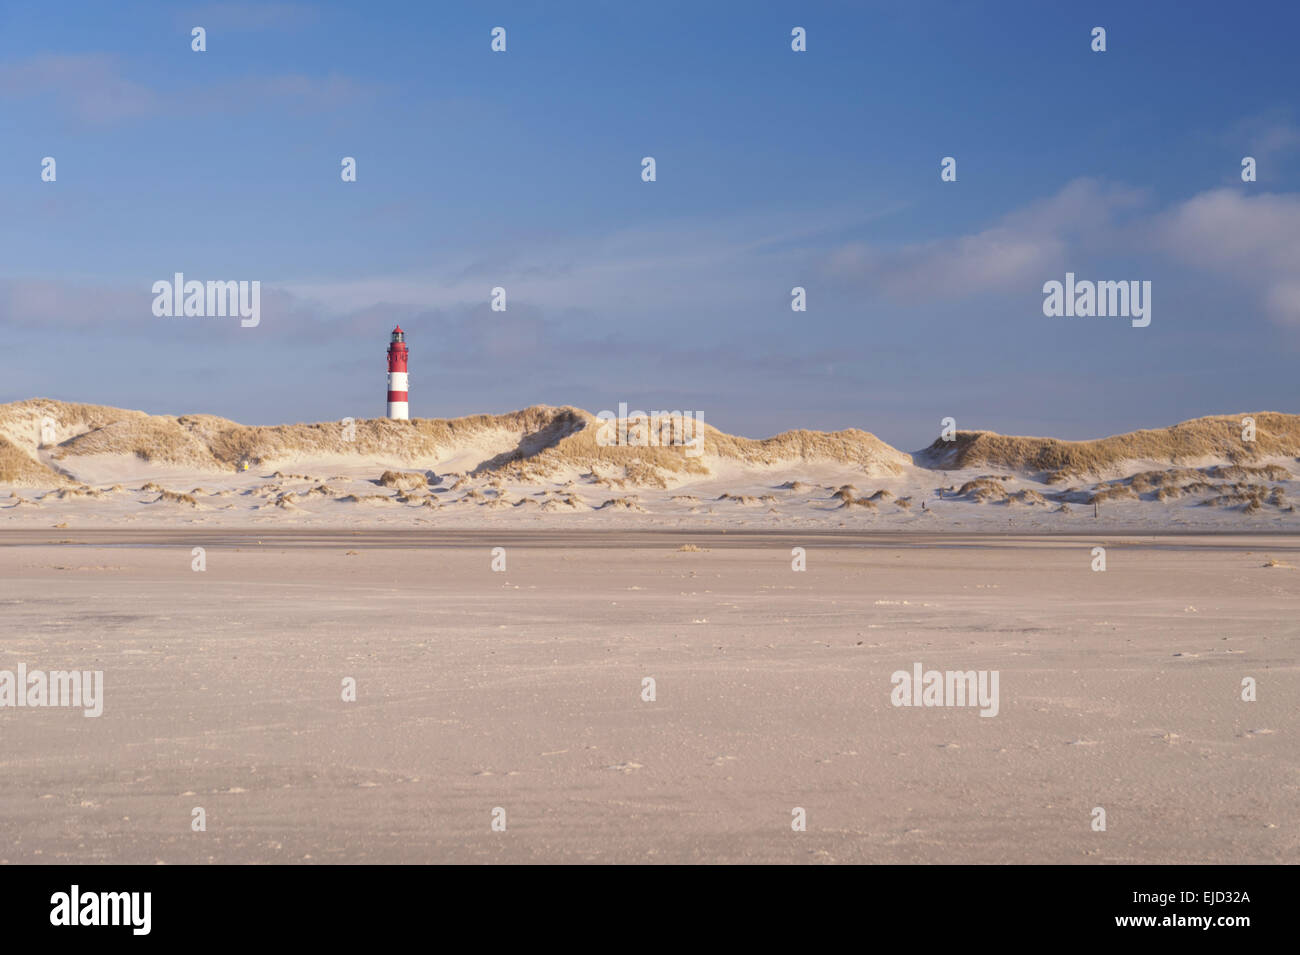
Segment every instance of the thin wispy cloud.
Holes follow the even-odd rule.
[[[192,79],[181,88],[174,84],[155,85],[128,76],[126,65],[116,56],[100,53],[43,54],[0,65],[0,97],[16,103],[39,103],[73,119],[94,125],[103,126],[161,116],[282,110],[323,111],[350,107],[378,95],[379,88],[333,71],[320,76],[302,73],[256,74],[205,81]]]
[[[1006,214],[988,229],[915,243],[825,245],[826,228],[783,234],[774,222],[756,231],[752,218],[733,224],[718,221],[701,230],[662,228],[563,241],[466,250],[456,259],[441,259],[416,272],[321,279],[266,278],[267,313],[284,330],[353,319],[377,311],[479,313],[495,286],[507,289],[511,308],[526,305],[548,314],[575,313],[596,317],[616,311],[660,312],[665,328],[681,313],[689,324],[701,310],[731,315],[742,309],[780,310],[792,285],[821,274],[849,288],[882,293],[901,306],[921,306],[930,302],[972,302],[992,296],[1018,300],[1037,296],[1044,280],[1117,252],[1156,264],[1190,267],[1220,276],[1239,290],[1241,297],[1283,324],[1300,323],[1300,197],[1282,194],[1245,195],[1234,189],[1211,190],[1153,211],[1144,192],[1089,179],[1073,181],[1054,194]],[[45,280],[11,280],[0,284],[0,324],[27,325],[93,315],[92,299],[121,310],[125,328],[146,327],[152,320],[145,281],[137,294],[117,284],[110,289]],[[482,320],[500,325],[505,316],[483,311]],[[630,343],[641,338],[633,325],[621,334]],[[775,244],[781,256],[764,251]]]
[[[827,276],[853,286],[878,291],[900,303],[913,304],[934,301],[958,301],[989,293],[1021,290],[1033,287],[1047,275],[1062,269],[1072,255],[1095,249],[1102,238],[1115,233],[1122,215],[1140,207],[1145,199],[1141,191],[1082,178],[1068,184],[1055,194],[1004,215],[997,223],[974,233],[900,245],[852,243],[839,247],[828,256],[824,266]]]
[[[108,124],[156,114],[163,105],[163,97],[153,89],[126,76],[119,57],[103,53],[39,54],[14,62],[0,64],[0,97],[16,101],[37,101],[91,124]]]
[[[1222,138],[1224,144],[1243,151],[1243,155],[1251,155],[1264,169],[1264,182],[1268,180],[1283,160],[1300,154],[1300,128],[1289,111],[1275,111],[1268,114],[1249,117],[1235,124]]]
[[[212,32],[250,32],[295,29],[319,22],[321,11],[309,4],[291,3],[214,2],[196,5],[176,17],[177,26],[184,27],[201,26]]]

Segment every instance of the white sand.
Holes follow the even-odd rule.
[[[708,517],[729,529],[657,534],[630,530],[639,522],[705,521],[640,491],[661,513],[545,515],[550,532],[511,517],[483,531],[442,529],[458,520],[488,525],[497,515],[474,505],[377,514],[327,500],[240,531],[264,512],[181,511],[133,493],[0,515],[0,597],[5,633],[0,667],[93,668],[105,671],[105,715],[95,720],[61,709],[0,709],[0,860],[11,862],[428,862],[437,861],[1247,863],[1300,861],[1297,822],[1300,570],[1263,566],[1271,558],[1300,568],[1300,540],[1293,536],[1124,537],[1095,530],[1091,514],[1069,517],[1088,537],[971,536],[954,533],[1001,506],[963,505],[935,537],[907,533],[916,516],[821,515],[816,504],[783,506],[808,527],[746,532],[740,516]],[[920,661],[926,668],[999,670],[1001,712],[891,706],[890,674]],[[1107,546],[1108,571],[1090,571],[1094,545]],[[791,571],[791,547],[807,548],[808,571]],[[1241,679],[1258,680],[1258,702],[1240,701]],[[807,809],[808,831],[791,832],[791,808]],[[896,533],[868,537],[848,531],[886,522]],[[342,678],[357,679],[358,702],[340,700]],[[494,546],[506,548],[507,573],[490,571]],[[207,832],[190,831],[194,806],[206,808]],[[506,809],[507,831],[490,831],[493,807]],[[206,548],[206,572],[191,571],[193,546]],[[1107,832],[1089,828],[1096,806],[1107,810]],[[640,700],[645,676],[657,680],[657,701]],[[733,484],[717,492],[789,494]]]
[[[1160,503],[1148,492],[1139,499],[1102,502],[1095,517],[1093,505],[1076,501],[1062,514],[1059,499],[1040,504],[988,503],[953,499],[953,489],[991,472],[986,470],[938,471],[909,465],[896,477],[869,477],[850,466],[825,463],[800,467],[745,468],[715,461],[714,474],[661,489],[605,482],[577,471],[526,484],[499,480],[490,474],[464,475],[441,466],[435,471],[389,462],[337,457],[280,462],[240,474],[158,467],[121,454],[64,461],[78,480],[99,491],[120,483],[122,491],[56,500],[52,488],[0,487],[0,527],[182,527],[427,528],[794,529],[803,528],[919,532],[1091,533],[1124,531],[1300,532],[1300,511],[1288,510],[1300,496],[1300,479],[1260,482],[1282,490],[1284,506],[1267,505],[1257,512],[1203,504],[1210,491]],[[437,508],[397,500],[397,491],[376,484],[382,472],[388,469],[437,475],[426,491]],[[1003,484],[1010,492],[1031,491],[1050,499],[1069,492],[1084,500],[1101,481],[1047,484],[1027,476],[1008,475]],[[885,489],[892,496],[873,509],[843,508],[832,492],[847,483],[863,498]],[[159,492],[140,490],[148,481],[172,491],[195,494],[197,507],[155,502]],[[572,494],[581,507],[542,509],[542,502]],[[349,495],[384,497],[359,505],[338,500]],[[304,498],[304,493],[324,482],[333,494]],[[292,508],[274,506],[278,497],[293,492]],[[636,508],[600,507],[607,501],[624,499]],[[795,480],[808,485],[806,490],[785,490],[781,485]],[[1295,473],[1296,462],[1278,458],[1274,463]],[[512,506],[523,500],[537,501],[539,506]],[[40,505],[14,506],[20,498]],[[910,508],[898,505],[899,498],[910,498]],[[753,499],[745,504],[722,495]],[[1216,482],[1228,491],[1233,482]]]

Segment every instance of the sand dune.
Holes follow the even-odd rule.
[[[494,475],[506,480],[531,480],[584,471],[601,480],[645,487],[666,487],[675,481],[713,474],[719,464],[764,468],[833,461],[873,474],[894,475],[911,463],[910,457],[858,429],[837,432],[793,431],[759,441],[725,434],[704,423],[701,456],[688,456],[682,447],[601,447],[597,441],[597,418],[581,409],[538,406],[504,415],[477,415],[458,419],[368,420],[275,426],[246,426],[210,415],[152,416],[142,412],[40,399],[0,405],[0,483],[19,486],[54,486],[87,469],[91,459],[123,457],[159,467],[172,466],[196,472],[231,473],[245,462],[262,471],[303,461],[383,461],[451,470],[450,461],[469,462],[468,475]],[[424,476],[391,471],[380,480],[424,481]],[[41,447],[42,425],[54,435],[53,447]]]
[[[1203,417],[1162,429],[1140,431],[1087,441],[1009,436],[984,431],[958,432],[952,442],[938,440],[913,457],[856,428],[838,432],[792,431],[762,440],[737,437],[703,424],[703,454],[691,458],[679,447],[599,447],[594,416],[577,408],[537,406],[508,414],[400,421],[382,419],[273,426],[246,426],[211,415],[156,416],[137,411],[40,399],[0,405],[0,483],[18,486],[57,485],[71,480],[83,458],[124,454],[146,463],[228,473],[245,461],[264,471],[282,462],[328,458],[389,460],[435,464],[483,451],[468,473],[511,479],[548,477],[562,470],[585,470],[601,480],[658,488],[674,478],[714,474],[719,464],[796,470],[800,463],[834,462],[873,476],[897,475],[910,465],[945,471],[981,467],[1044,475],[1050,483],[1122,469],[1130,462],[1156,462],[1176,466],[1215,461],[1221,469],[1211,477],[1283,479],[1284,474],[1248,466],[1273,457],[1300,455],[1300,416],[1267,412],[1254,413],[1257,431],[1254,442],[1242,441],[1242,415]],[[425,484],[426,474],[386,470],[379,480],[385,486],[407,489]],[[309,475],[275,472],[276,479],[320,480]],[[52,447],[41,447],[43,424],[56,437]],[[805,490],[804,482],[793,478],[781,489]]]
[[[438,420],[354,422],[354,435],[341,423],[249,427],[208,415],[152,416],[133,411],[36,399],[0,406],[0,487],[37,489],[31,503],[5,502],[5,520],[16,524],[71,520],[73,525],[176,520],[183,511],[203,513],[196,520],[232,525],[289,520],[314,524],[432,523],[468,527],[520,518],[549,524],[617,522],[622,526],[763,527],[773,525],[914,529],[918,521],[935,528],[1072,532],[1086,519],[1130,529],[1300,530],[1293,502],[1300,490],[1300,416],[1259,412],[1255,442],[1241,441],[1240,416],[1202,418],[1162,429],[1075,442],[967,431],[909,457],[865,431],[793,431],[762,440],[737,437],[703,426],[702,453],[691,457],[683,447],[605,447],[598,443],[599,419],[579,409],[540,406],[509,414]]]
[[[70,480],[37,460],[23,448],[0,433],[0,483],[13,486],[48,487],[64,483]]]
[[[1062,441],[1050,438],[1004,436],[991,432],[958,432],[953,442],[938,439],[915,457],[918,465],[948,470],[981,467],[1005,468],[1022,474],[1040,474],[1051,484],[1077,477],[1121,471],[1135,462],[1157,462],[1172,466],[1203,463],[1214,460],[1228,466],[1282,456],[1294,458],[1300,454],[1300,416],[1261,411],[1250,415],[1209,416],[1183,422],[1168,428],[1137,431],[1089,441]],[[1257,428],[1254,441],[1244,441],[1242,420],[1248,416],[1254,419]]]

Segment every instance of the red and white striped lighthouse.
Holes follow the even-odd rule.
[[[403,331],[399,325],[392,332],[390,345],[387,352],[388,366],[387,417],[391,419],[409,419],[407,362],[408,356],[408,349]]]

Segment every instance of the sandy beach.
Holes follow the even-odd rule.
[[[0,531],[0,598],[6,631],[0,666],[103,671],[103,716],[66,708],[1,708],[0,861],[29,862],[226,863],[491,862],[1296,863],[1296,828],[1300,540],[1288,534],[1058,535],[872,533],[856,530],[182,527],[50,528],[48,524]],[[984,719],[975,708],[893,706],[891,673],[924,668],[1000,673],[998,715]],[[1106,572],[1092,570],[1095,546],[1106,548]],[[806,571],[792,570],[792,548],[804,548]],[[1246,677],[1257,681],[1256,702],[1241,699]],[[807,831],[792,831],[794,809],[804,809]],[[192,830],[195,807],[203,807],[207,830]],[[1106,831],[1093,831],[1096,807],[1105,809]],[[346,679],[355,680],[355,703],[342,699]]]

